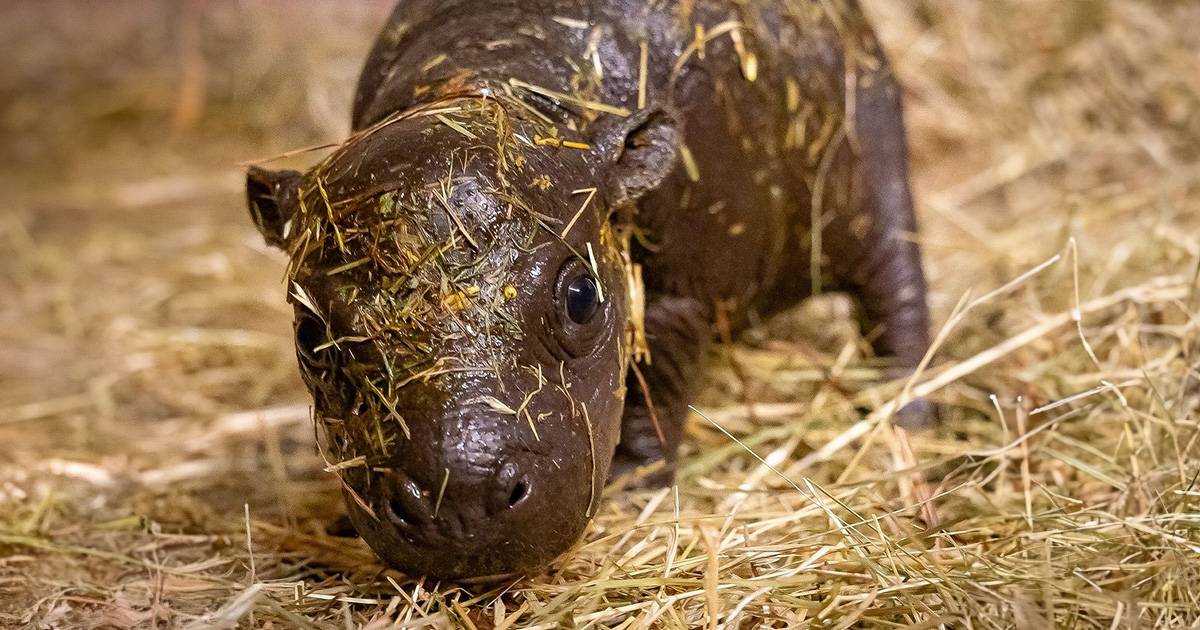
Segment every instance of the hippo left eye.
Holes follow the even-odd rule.
[[[607,308],[611,301],[604,299],[603,289],[598,279],[586,263],[575,257],[564,262],[559,272],[553,288],[554,302],[551,316],[554,322],[553,331],[559,347],[570,357],[579,357],[589,354],[604,336],[608,323]]]
[[[590,274],[579,274],[566,287],[565,306],[567,315],[575,324],[584,325],[591,321],[599,310],[600,304],[598,286]]]

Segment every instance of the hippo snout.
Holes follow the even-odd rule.
[[[443,483],[435,486],[423,485],[401,469],[381,472],[384,513],[380,517],[401,537],[412,542],[432,545],[444,543],[465,544],[484,542],[500,527],[506,525],[522,526],[535,489],[528,476],[521,474],[517,464],[503,464],[497,475],[474,475],[455,482],[454,487],[450,488],[450,473],[448,468]]]
[[[347,502],[351,518],[362,537],[386,562],[410,574],[437,577],[496,576],[542,567],[571,546],[584,530],[591,500],[592,472],[589,459],[571,451],[576,447],[550,434],[533,437],[528,424],[510,415],[500,415],[469,405],[432,418],[409,411],[406,421],[411,425],[412,437],[404,441],[394,457],[348,476]]]

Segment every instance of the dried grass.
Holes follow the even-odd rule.
[[[87,117],[50,103],[40,127],[25,96],[5,109],[6,155],[25,155],[1,183],[12,195],[0,221],[0,349],[0,625],[15,627],[681,627],[1193,627],[1200,619],[1200,433],[1197,426],[1197,272],[1200,267],[1200,77],[1195,70],[1200,11],[1193,3],[1108,1],[867,3],[907,88],[914,167],[937,321],[945,322],[932,367],[912,383],[881,385],[837,299],[825,298],[768,323],[714,357],[709,386],[696,406],[677,486],[639,492],[612,487],[585,539],[547,574],[497,585],[451,585],[414,581],[381,569],[363,543],[326,533],[341,509],[337,484],[317,455],[281,297],[283,258],[262,248],[242,209],[233,159],[336,138],[320,114],[296,130],[273,112],[300,94],[349,93],[354,68],[384,7],[367,9],[337,35],[271,9],[223,8],[201,26],[216,41],[241,29],[302,35],[325,70],[323,88],[288,83],[243,93],[245,85],[266,85],[262,75],[220,82],[197,126],[163,138],[173,92],[156,83],[173,61],[116,59],[147,83],[113,82]],[[927,394],[948,405],[941,429],[909,435],[886,422],[892,400]],[[73,53],[13,45],[54,72],[92,66],[62,61]],[[210,76],[258,71],[209,50]],[[28,78],[9,74],[15,94],[43,94]],[[281,146],[247,143],[259,133]]]

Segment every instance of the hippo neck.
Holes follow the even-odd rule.
[[[609,48],[626,43],[624,33],[608,33],[591,46],[601,47],[594,55],[604,58],[603,79],[586,86],[593,76],[587,59],[579,53],[588,49],[592,31],[563,17],[584,11],[595,13],[597,8],[580,8],[577,3],[563,3],[562,13],[548,13],[545,5],[555,1],[517,3],[494,0],[470,0],[470,11],[460,6],[468,0],[412,0],[402,3],[384,29],[366,63],[355,96],[353,127],[358,131],[399,112],[448,98],[473,95],[486,96],[516,89],[545,94],[567,94],[625,109],[635,105],[637,60]]]

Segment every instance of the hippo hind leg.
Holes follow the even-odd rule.
[[[916,227],[907,168],[907,153],[900,90],[881,54],[876,68],[858,79],[854,124],[849,130],[855,142],[846,141],[841,149],[848,155],[851,191],[849,207],[839,208],[826,233],[830,252],[838,252],[833,271],[838,281],[860,304],[865,333],[872,334],[876,355],[895,359],[894,378],[911,374],[928,351],[930,319],[926,298],[927,289],[919,247],[915,241]],[[899,424],[911,428],[931,425],[937,421],[936,408],[924,399],[911,402],[898,415]]]

